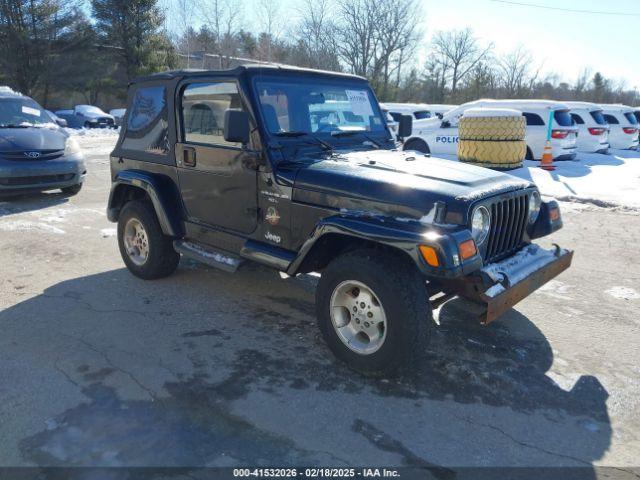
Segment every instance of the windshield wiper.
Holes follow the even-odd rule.
[[[350,136],[358,134],[362,135],[371,143],[377,148],[381,148],[381,144],[377,141],[372,138],[367,134],[363,131],[359,130],[339,130],[331,132],[331,135],[337,137]]]
[[[303,131],[283,131],[274,134],[274,136],[281,137],[296,137],[307,136],[312,138],[322,146],[324,150],[333,152],[333,146],[330,144],[324,141],[315,135],[311,133]]]

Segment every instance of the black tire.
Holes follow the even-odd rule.
[[[389,376],[397,374],[404,368],[411,366],[428,343],[433,322],[425,280],[408,258],[401,258],[403,254],[391,255],[387,252],[381,253],[371,249],[364,249],[347,253],[333,260],[323,272],[316,293],[316,305],[319,328],[325,341],[334,354],[351,368],[367,376]],[[348,280],[360,282],[371,288],[384,310],[386,318],[386,338],[378,350],[369,354],[360,354],[347,347],[334,328],[331,316],[331,298],[334,291],[339,285]]]
[[[84,128],[89,129],[91,128],[91,126],[90,122],[86,121],[84,124]]]
[[[179,263],[180,256],[173,247],[172,239],[163,233],[154,210],[148,202],[140,201],[130,201],[125,205],[120,213],[118,221],[118,242],[121,255],[126,266],[133,275],[146,280],[162,278],[171,275],[176,269]],[[143,264],[139,265],[134,262],[127,252],[124,243],[124,237],[125,227],[130,219],[135,219],[142,224],[147,236],[149,254]]]
[[[526,150],[525,160],[534,160],[532,152],[529,146],[528,147],[527,145]]]
[[[412,150],[420,152],[425,154],[429,154],[430,150],[427,144],[422,140],[417,139],[413,139],[405,143],[402,149],[406,151],[408,150]]]
[[[81,183],[67,187],[61,188],[61,192],[65,195],[68,196],[72,196],[76,195],[81,191],[82,187],[82,183]]]

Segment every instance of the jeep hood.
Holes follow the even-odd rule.
[[[320,160],[299,169],[294,179],[293,200],[341,210],[365,212],[387,216],[421,219],[433,212],[436,201],[444,202],[447,208],[446,223],[465,224],[469,207],[478,200],[508,192],[533,187],[532,183],[507,174],[454,161],[424,156],[415,152],[405,152],[385,150],[373,151],[340,153],[329,159]]]

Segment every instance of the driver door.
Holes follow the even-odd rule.
[[[224,138],[224,114],[227,109],[243,109],[237,83],[233,80],[206,80],[187,84],[181,90],[179,101],[181,128],[181,142],[176,145],[176,162],[181,193],[189,221],[213,227],[220,227],[245,234],[253,232],[257,226],[257,172],[245,165],[247,154],[240,144],[227,142]]]

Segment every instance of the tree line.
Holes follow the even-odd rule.
[[[124,104],[127,83],[137,76],[174,68],[226,68],[250,59],[359,74],[369,79],[379,98],[384,101],[440,103],[460,103],[484,97],[499,98],[545,98],[561,100],[583,100],[601,103],[640,104],[638,93],[596,71],[584,70],[573,83],[562,81],[558,75],[544,70],[523,45],[505,54],[497,54],[493,44],[481,42],[471,29],[433,32],[428,38],[421,27],[423,16],[418,0],[303,0],[294,10],[284,8],[277,0],[255,0],[249,8],[239,0],[0,0],[0,40],[4,48],[0,61],[0,82],[34,97],[47,108],[64,108],[76,103],[90,103],[108,108]],[[245,20],[252,14],[254,21],[249,26]]]

